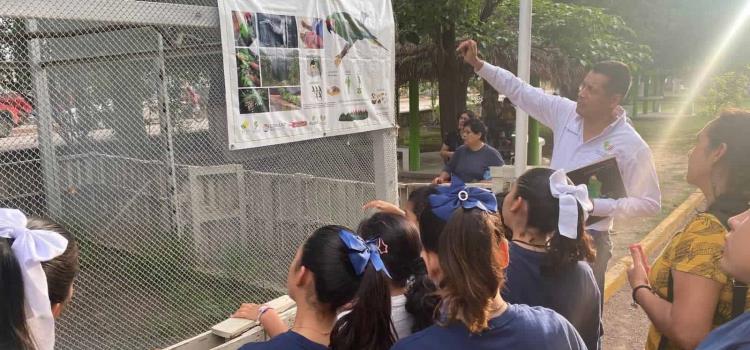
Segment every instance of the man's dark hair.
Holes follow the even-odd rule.
[[[591,72],[592,72],[604,75],[608,77],[609,81],[605,88],[610,94],[620,94],[624,99],[627,94],[631,84],[631,77],[629,68],[625,63],[618,61],[604,61],[596,64],[592,67]]]

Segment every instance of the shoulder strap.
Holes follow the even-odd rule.
[[[732,307],[732,311],[731,318],[733,319],[740,315],[745,311],[748,288],[748,285],[737,281],[733,281],[733,286],[732,293],[733,291]]]

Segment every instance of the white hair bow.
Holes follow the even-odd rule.
[[[578,214],[577,203],[580,203],[583,210],[585,220],[587,213],[593,209],[593,204],[589,199],[586,185],[575,185],[571,184],[564,170],[561,169],[554,172],[550,177],[550,189],[553,196],[559,199],[559,213],[558,230],[561,235],[573,239],[577,239],[578,235],[577,227],[578,225]]]
[[[11,248],[20,266],[24,287],[26,316],[28,325],[38,349],[43,350],[52,350],[54,346],[54,320],[51,309],[46,278],[41,262],[50,260],[62,254],[66,249],[68,242],[63,236],[53,231],[41,230],[32,230],[27,228],[27,218],[22,212],[16,209],[0,209],[0,237],[14,240]]]

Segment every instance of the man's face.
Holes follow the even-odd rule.
[[[576,112],[585,119],[610,118],[614,110],[618,105],[621,99],[620,94],[611,94],[606,88],[610,78],[602,74],[593,72],[589,72],[584,79],[579,88],[578,98]]]

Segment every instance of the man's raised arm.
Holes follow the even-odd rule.
[[[466,40],[459,45],[457,51],[462,55],[465,62],[473,67],[475,72],[489,83],[500,93],[506,96],[516,105],[542,123],[554,130],[565,121],[564,119],[575,113],[576,103],[563,97],[547,94],[541,89],[532,86],[518,78],[507,70],[494,66],[479,59],[476,41]]]

